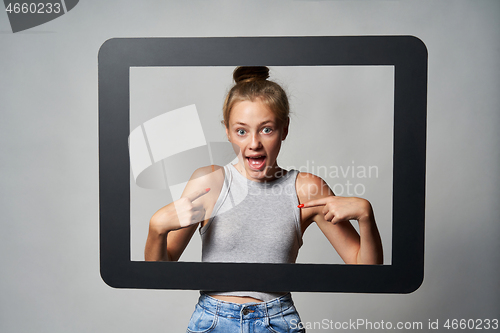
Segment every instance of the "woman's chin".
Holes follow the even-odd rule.
[[[266,168],[264,167],[261,169],[256,169],[248,167],[246,168],[247,174],[253,179],[265,181],[267,177],[265,170],[266,172]]]
[[[273,174],[272,173],[272,168],[266,164],[265,164],[260,168],[256,169],[246,165],[246,170],[249,177],[254,180],[259,181],[269,181],[275,178]]]

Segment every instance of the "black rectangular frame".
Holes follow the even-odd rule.
[[[199,38],[118,38],[107,40],[100,48],[98,57],[99,85],[99,185],[100,219],[100,275],[109,286],[119,288],[217,290],[298,291],[378,293],[407,293],[415,291],[422,284],[424,273],[424,239],[427,81],[427,49],[421,40],[412,36],[325,36],[321,37],[221,37]],[[246,263],[146,262],[131,261],[130,252],[130,164],[128,148],[130,100],[129,91],[129,67],[218,66],[237,66],[241,65],[292,66],[363,66],[392,65],[395,73],[393,159],[393,212],[392,265],[270,264]]]

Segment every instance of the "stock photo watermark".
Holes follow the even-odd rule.
[[[193,104],[174,110],[165,113],[149,120],[131,131],[129,138],[129,148],[131,167],[134,179],[137,185],[144,188],[163,188],[169,190],[174,200],[180,198],[182,192],[193,172],[198,168],[209,165],[225,165],[230,162],[235,164],[238,159],[242,159],[241,153],[235,151],[229,142],[207,142],[196,106]],[[379,167],[375,165],[366,165],[356,164],[354,160],[349,163],[337,165],[321,165],[312,160],[307,160],[305,164],[298,166],[287,166],[287,169],[294,169],[302,173],[309,174],[322,178],[330,186],[316,185],[312,183],[308,183],[306,191],[310,196],[334,194],[338,196],[363,196],[366,192],[366,184],[369,179],[375,179],[379,177]],[[271,171],[275,166],[266,166],[262,172],[264,178],[271,181],[282,177],[285,171],[281,169],[275,172]],[[273,183],[270,194],[277,195],[289,189],[282,188],[279,183]],[[265,191],[259,194],[259,188],[251,188],[247,194],[252,195],[266,195]],[[183,131],[184,128],[192,128],[189,132]],[[175,144],[165,144],[174,142]]]
[[[292,329],[299,329],[334,330],[379,330],[383,331],[392,330],[438,330],[442,329],[453,330],[475,329],[480,330],[497,330],[499,327],[499,319],[447,319],[443,320],[437,319],[429,319],[426,321],[398,321],[396,322],[380,320],[371,320],[358,318],[360,319],[351,319],[344,321],[336,321],[329,319],[323,319],[320,321],[309,322],[292,319],[290,323]]]
[[[350,165],[339,165],[321,166],[315,165],[314,161],[307,161],[306,164],[298,167],[289,165],[289,169],[294,169],[302,173],[311,174],[311,177],[317,176],[328,182],[330,186],[321,186],[311,183],[302,186],[301,188],[297,188],[298,191],[303,190],[311,196],[322,195],[328,195],[330,190],[337,196],[363,196],[366,192],[366,185],[362,182],[365,180],[379,177],[379,168],[375,165],[356,165],[354,160]],[[267,195],[292,194],[287,192],[291,190],[286,187],[282,187],[280,183],[273,184],[269,192],[263,191],[259,188],[250,188],[248,194],[253,195]],[[268,173],[263,177],[271,180],[281,178],[284,171],[280,170],[274,173]],[[307,189],[302,189],[303,186],[307,186]]]
[[[33,1],[29,0],[23,1],[12,1],[4,0],[5,10],[7,14],[11,27],[13,33],[23,31],[43,24],[53,20],[65,14],[72,9],[78,4],[79,0],[39,1],[41,0]]]
[[[363,182],[363,180],[379,177],[379,168],[375,165],[357,165],[352,160],[350,165],[331,165],[327,166],[323,165],[315,165],[314,159],[311,161],[306,161],[306,164],[299,167],[292,166],[289,168],[298,170],[298,171],[312,174],[330,182],[330,188],[337,196],[363,196],[366,192],[366,186]],[[317,188],[318,194],[323,194],[324,189]]]

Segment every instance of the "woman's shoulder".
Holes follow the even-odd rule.
[[[323,194],[328,194],[330,190],[326,182],[322,178],[310,173],[304,172],[298,172],[296,180],[296,189],[299,199],[310,200],[311,197]]]
[[[297,185],[305,185],[303,186],[312,185],[323,185],[325,182],[322,178],[313,174],[306,172],[298,172],[296,181]]]
[[[209,188],[210,190],[207,194],[202,196],[198,199],[203,202],[203,205],[208,207],[214,204],[218,196],[222,189],[224,181],[224,168],[220,166],[216,165],[211,165],[207,166],[201,167],[194,171],[184,190],[183,194],[187,194],[202,190]]]
[[[194,181],[200,185],[204,184],[210,187],[209,185],[217,185],[222,184],[225,174],[224,167],[217,165],[211,165],[207,166],[201,167],[194,171],[189,181]]]
[[[210,188],[213,190],[220,190],[224,182],[225,174],[224,167],[217,165],[210,165],[208,166],[200,167],[194,171],[189,182],[195,184],[197,188]]]
[[[192,177],[194,177],[196,178],[204,176],[209,175],[216,172],[216,171],[220,171],[224,172],[224,167],[217,165],[210,165],[202,167],[201,167],[195,170]]]

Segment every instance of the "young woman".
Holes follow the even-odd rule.
[[[282,141],[287,137],[289,129],[289,106],[286,94],[278,84],[268,80],[269,72],[268,67],[237,67],[233,74],[235,85],[229,92],[223,105],[223,115],[227,138],[231,142],[238,157],[238,162],[234,165],[202,167],[194,172],[180,199],[158,210],[151,219],[145,251],[146,261],[177,261],[199,225],[202,242],[202,260],[208,262],[245,262],[294,263],[302,242],[302,235],[311,223],[315,222],[346,264],[382,264],[383,258],[381,242],[370,203],[364,199],[352,197],[337,197],[322,179],[311,174],[281,168],[276,164]],[[248,292],[202,292],[188,328],[189,332],[301,332],[297,324],[300,320],[289,293],[278,292],[274,293]],[[359,224],[359,235],[348,220],[357,220]]]

